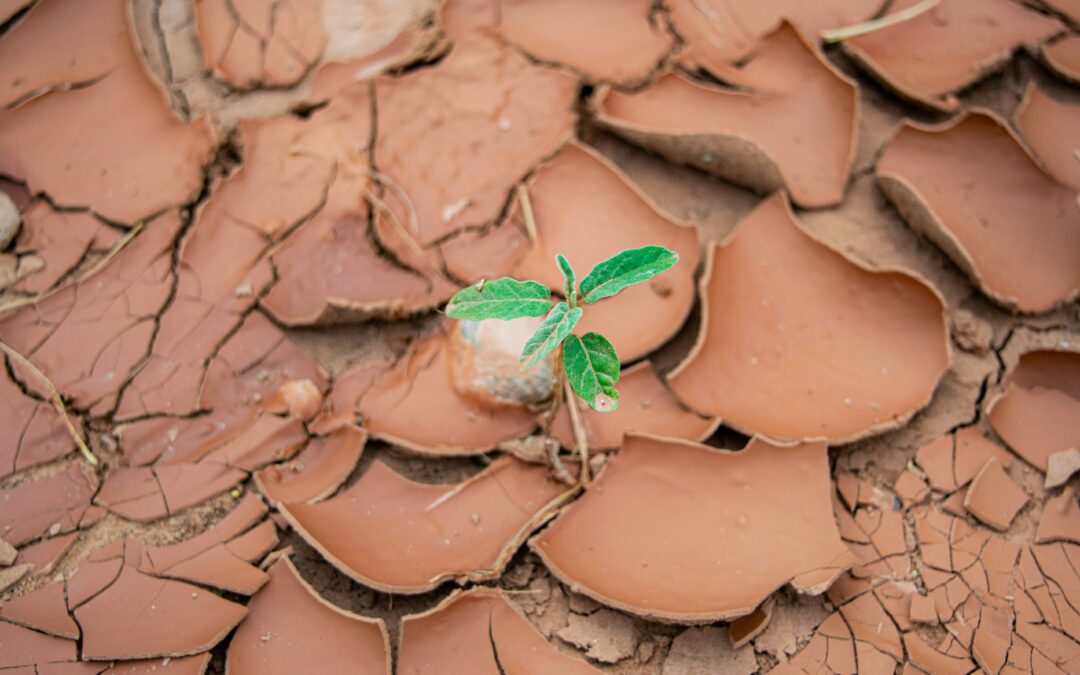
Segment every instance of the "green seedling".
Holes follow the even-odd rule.
[[[679,259],[678,254],[660,246],[648,246],[623,251],[597,265],[578,283],[569,261],[561,253],[555,258],[563,279],[562,300],[555,298],[547,286],[535,281],[506,278],[483,280],[458,292],[447,304],[447,314],[452,318],[478,321],[495,319],[502,320],[546,316],[531,338],[525,344],[520,357],[522,367],[528,369],[554,352],[555,378],[552,400],[553,412],[563,402],[569,407],[583,462],[587,459],[575,397],[580,397],[593,411],[606,412],[616,410],[620,395],[616,387],[620,374],[620,360],[613,345],[605,336],[594,332],[578,335],[573,332],[589,305],[615,295],[627,287],[643,282],[673,266]]]

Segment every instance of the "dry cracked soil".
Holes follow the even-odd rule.
[[[0,674],[17,675],[264,673],[734,675],[1080,673],[1080,3],[1065,0],[0,0],[0,627]],[[616,412],[546,413],[553,362],[520,372],[515,355],[537,322],[458,324],[440,311],[460,287],[495,277],[533,278],[561,293],[553,256],[562,252],[580,273],[622,249],[659,244],[680,253],[676,267],[593,307],[580,327],[609,335],[624,362]],[[578,486],[577,436],[588,441],[590,483]]]

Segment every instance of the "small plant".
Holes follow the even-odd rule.
[[[570,410],[576,438],[583,462],[587,461],[587,450],[575,398],[580,397],[595,411],[610,412],[618,407],[619,395],[616,387],[620,374],[620,360],[613,345],[604,335],[592,332],[579,336],[572,332],[584,314],[586,306],[615,295],[627,287],[643,282],[673,266],[678,260],[678,254],[660,246],[648,246],[625,250],[598,264],[577,284],[574,271],[565,256],[558,254],[556,260],[563,279],[563,300],[554,299],[548,287],[535,281],[506,278],[483,280],[458,292],[448,303],[447,314],[452,318],[478,321],[492,319],[506,320],[547,315],[524,347],[520,359],[523,368],[529,368],[554,352],[555,378],[550,419],[561,403],[565,402]],[[582,475],[587,478],[587,466],[582,466]]]

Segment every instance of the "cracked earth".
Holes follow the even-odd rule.
[[[0,0],[0,665],[4,675],[286,673],[744,675],[1080,672],[1080,4],[1072,0],[589,0]],[[624,360],[618,411],[582,413],[595,481],[579,491],[571,415],[542,410],[551,364],[520,375],[514,357],[530,325],[464,327],[439,311],[462,286],[501,275],[535,279],[560,290],[551,260],[561,252],[581,271],[622,249],[654,244],[679,252],[678,266],[597,306],[582,323],[609,336]],[[875,31],[846,31],[882,17]]]

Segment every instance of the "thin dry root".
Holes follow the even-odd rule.
[[[521,205],[523,217],[525,224],[530,244],[535,246],[538,240],[538,233],[530,198],[527,187],[523,184],[517,185],[517,194]]]
[[[849,26],[821,31],[821,38],[826,43],[833,43],[867,34],[910,20],[932,9],[940,4],[941,0],[924,0],[903,10],[888,14],[879,18]]]
[[[580,481],[582,486],[588,485],[590,479],[588,445],[587,436],[578,406],[576,396],[569,382],[564,382],[565,401],[570,414],[577,450],[580,456]]]
[[[72,422],[59,392],[53,383],[32,363],[18,352],[4,342],[0,340],[0,349],[11,358],[27,369],[46,386],[50,393],[53,405],[63,420],[69,433],[84,457],[92,466],[97,467],[100,463]]]

